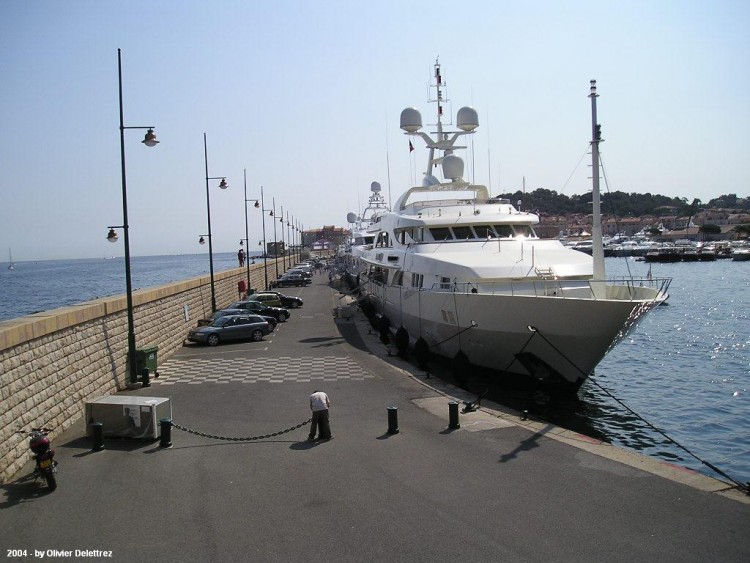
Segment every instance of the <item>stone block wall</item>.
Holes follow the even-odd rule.
[[[127,363],[127,302],[125,294],[36,314],[0,323],[0,475],[0,483],[7,483],[30,459],[27,440],[18,430],[44,426],[53,429],[49,437],[53,438],[78,422],[84,432],[82,419],[85,402],[125,389],[129,382]],[[181,347],[189,329],[197,325],[198,319],[211,317],[211,288],[209,275],[133,292],[134,323],[137,349],[158,346],[157,363],[162,363]],[[246,268],[237,268],[214,274],[217,307],[221,308],[238,299],[237,282],[246,279]],[[265,280],[262,262],[250,266],[250,287],[264,288]],[[268,281],[276,279],[275,260],[267,260]],[[279,274],[284,270],[279,263]]]

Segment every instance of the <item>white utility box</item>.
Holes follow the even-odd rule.
[[[86,427],[87,434],[91,434],[91,424],[95,422],[101,423],[104,437],[134,438],[143,439],[160,439],[160,419],[172,419],[171,403],[169,398],[136,396],[130,395],[110,395],[95,400],[86,402],[84,423]]]

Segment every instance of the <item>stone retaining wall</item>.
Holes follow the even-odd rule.
[[[0,322],[0,463],[0,483],[7,483],[30,459],[27,441],[17,430],[44,426],[52,429],[51,439],[76,423],[83,425],[84,402],[125,389],[129,382],[127,367],[127,303],[125,294]],[[211,288],[209,275],[133,292],[134,321],[137,349],[158,346],[157,362],[162,363],[181,347],[189,329],[196,326],[198,319],[211,316]],[[214,274],[217,307],[225,306],[238,298],[237,282],[246,279],[246,268],[237,268]],[[262,288],[265,282],[262,262],[250,266],[252,288]],[[268,260],[267,265],[268,281],[276,279],[275,260]]]

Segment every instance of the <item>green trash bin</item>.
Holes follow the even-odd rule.
[[[158,347],[154,346],[153,347],[138,349],[136,351],[136,370],[139,375],[142,374],[143,369],[147,368],[154,377],[158,377],[157,364],[157,357]]]

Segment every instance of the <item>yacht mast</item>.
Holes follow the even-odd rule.
[[[594,281],[603,281],[605,277],[605,271],[602,234],[600,192],[600,178],[599,145],[601,141],[601,126],[597,122],[597,114],[596,99],[598,95],[596,91],[596,80],[591,80],[589,97],[591,101],[592,121],[592,139],[591,143],[593,188],[592,193],[592,241],[593,275]]]

